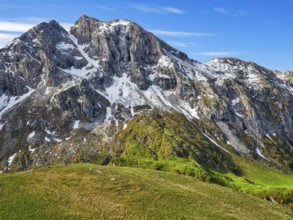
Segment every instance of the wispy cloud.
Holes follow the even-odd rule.
[[[67,31],[71,30],[69,29],[74,25],[72,23],[61,22],[60,25]]]
[[[116,11],[117,9],[117,8],[101,5],[93,5],[93,7],[95,7],[97,9],[105,11]]]
[[[243,10],[229,10],[222,7],[214,7],[213,10],[218,13],[231,16],[238,17],[247,15],[247,12]]]
[[[181,9],[169,6],[151,6],[140,4],[130,4],[129,7],[140,11],[153,13],[164,14],[170,13],[175,14],[183,14],[185,13],[183,9],[182,11]]]
[[[11,32],[24,32],[28,30],[34,26],[36,24],[28,23],[17,22],[5,21],[0,21],[0,31]]]
[[[223,8],[219,7],[214,7],[214,11],[215,11],[219,13],[229,15],[231,12]]]
[[[151,32],[157,35],[161,36],[178,37],[204,37],[213,36],[217,36],[217,34],[206,33],[194,32],[190,32],[174,31],[157,30],[148,30]]]
[[[61,9],[67,9],[68,11],[68,7],[63,6],[61,5],[51,4],[50,7]]]
[[[146,12],[159,13],[163,14],[164,12],[164,11],[154,7],[150,7],[145,5],[137,4],[131,4],[130,7],[140,11]]]
[[[186,48],[190,46],[202,46],[199,44],[197,44],[193,42],[189,42],[177,41],[167,41],[167,43],[175,47],[181,47]]]
[[[0,19],[0,31],[5,32],[17,32],[22,33],[27,31],[31,28],[43,22],[47,22],[51,20],[51,19],[46,18],[34,17],[18,17],[20,18],[6,19]],[[61,27],[62,25],[68,31],[73,24],[64,22],[60,22]]]
[[[239,51],[218,51],[214,52],[210,51],[212,52],[202,52],[188,53],[191,55],[198,55],[210,57],[222,57],[233,56],[246,53],[247,52]]]
[[[18,37],[18,35],[16,34],[12,34],[0,33],[0,48],[4,47],[6,45],[11,42],[14,38]]]
[[[169,7],[171,6],[167,7],[163,7],[163,11],[164,10],[167,12],[178,14],[184,14],[184,11],[180,9],[173,7]]]
[[[13,18],[4,18],[0,19],[0,31],[11,32],[24,32],[28,30],[34,26],[42,22],[48,21],[49,19],[38,17],[17,17]]]
[[[41,8],[31,6],[21,5],[4,4],[0,4],[0,10],[15,9],[23,9],[30,10],[39,11],[43,11],[43,9]]]

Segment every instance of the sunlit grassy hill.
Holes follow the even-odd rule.
[[[65,166],[53,166],[36,169],[32,171],[0,175],[0,219],[119,219],[245,219],[293,219],[290,209],[269,201],[219,185],[201,181],[196,178],[172,173],[136,168],[105,166],[101,166],[90,164],[77,164]],[[256,181],[258,175],[251,177]]]

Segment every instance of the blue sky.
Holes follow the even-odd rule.
[[[84,0],[80,1],[72,0],[52,0],[48,1],[32,0],[28,1],[14,0],[0,1],[0,43],[1,47],[32,26],[40,22],[54,19],[61,23],[67,28],[77,20],[80,15],[84,14],[95,17],[100,20],[107,21],[118,18],[124,18],[134,21],[146,29],[153,32],[159,37],[176,48],[186,53],[192,58],[202,62],[218,57],[234,57],[255,62],[270,69],[287,70],[293,70],[293,0],[287,0],[163,0],[133,1],[113,0]]]

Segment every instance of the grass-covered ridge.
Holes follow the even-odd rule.
[[[155,171],[146,169],[108,166],[101,166],[89,164],[84,165],[57,166],[46,167],[26,172],[0,175],[0,219],[85,219],[211,219],[292,219],[292,214],[288,209],[262,199],[214,184],[202,182],[195,178],[166,172]]]
[[[178,167],[177,173],[195,176],[198,168],[209,170],[217,170],[223,172],[231,172],[240,175],[241,171],[237,165],[232,160],[231,155],[223,151],[218,147],[210,142],[193,123],[188,120],[181,114],[174,112],[165,112],[163,113],[154,111],[146,115],[144,114],[134,116],[132,120],[127,123],[127,127],[119,133],[115,139],[115,143],[119,143],[119,148],[122,149],[122,154],[118,157],[114,159],[113,163],[121,165],[145,167],[152,166],[156,169],[161,170],[168,170],[174,168],[174,165],[178,164],[186,165],[186,173]],[[192,166],[194,170],[188,171]]]
[[[188,120],[183,115],[176,113],[164,112],[164,114],[157,112],[152,112],[147,115],[137,115],[126,125],[128,126],[116,136],[115,140],[122,152],[118,157],[112,159],[111,163],[116,165],[146,168],[192,176],[204,181],[214,183],[248,193],[273,201],[293,207],[293,174],[285,174],[277,170],[268,167],[258,162],[254,162],[241,156],[236,156],[236,154],[229,154],[210,142],[195,125]],[[221,143],[223,147],[230,147]]]

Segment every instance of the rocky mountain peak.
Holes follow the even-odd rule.
[[[146,63],[157,61],[163,52],[159,40],[153,35],[147,32],[134,23],[124,20],[115,20],[108,22],[102,22],[96,19],[85,16],[82,16],[71,29],[70,33],[77,38],[78,44],[82,44],[87,45],[85,49],[91,58],[95,59],[97,57],[107,60],[117,65],[122,61],[125,63],[132,62],[138,62],[142,61]]]
[[[81,15],[75,23],[75,25],[79,25],[83,26],[93,23],[99,22],[100,21],[96,18],[85,15]]]
[[[214,145],[225,152],[227,144],[238,153],[260,158],[292,168],[289,154],[275,155],[276,148],[274,142],[282,144],[282,152],[292,152],[293,134],[293,90],[291,82],[288,77],[278,76],[271,71],[254,63],[232,58],[215,59],[205,63],[196,62],[133,22],[121,19],[105,22],[83,15],[76,22],[69,33],[55,21],[40,24],[18,38],[0,52],[0,115],[2,119],[0,129],[0,140],[4,143],[0,157],[5,159],[21,149],[34,157],[30,148],[42,148],[38,156],[44,159],[54,157],[45,153],[52,148],[59,152],[67,152],[68,140],[81,130],[86,134],[97,134],[99,142],[90,146],[105,147],[109,150],[108,155],[119,148],[118,142],[109,144],[106,140],[114,140],[116,135],[135,115],[157,110],[162,111],[176,112],[185,116],[191,126],[196,126],[209,143],[222,143]],[[96,149],[83,149],[87,143],[78,140],[79,146],[86,155],[90,155],[89,151],[98,154]],[[22,130],[22,145],[19,144],[19,136],[13,134]],[[75,156],[68,153],[69,161]]]
[[[24,42],[30,45],[32,42],[35,43],[39,40],[45,41],[49,41],[60,40],[64,35],[68,35],[67,31],[57,22],[57,21],[53,20],[48,22],[43,22],[36,26],[32,28],[18,38],[19,40]]]

